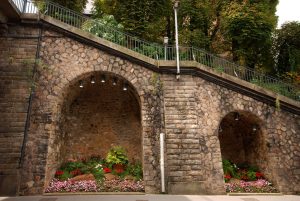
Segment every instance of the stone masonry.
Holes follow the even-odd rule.
[[[28,81],[32,74],[33,64],[35,59],[37,44],[37,29],[33,26],[12,26],[8,29],[4,28],[0,29],[1,38],[0,39],[0,109],[1,113],[0,118],[0,189],[7,194],[16,194],[17,192],[19,168],[20,164],[20,158],[24,134],[30,88],[30,82]]]
[[[14,75],[25,71],[23,58],[35,58],[37,39],[10,39],[5,33],[1,35],[1,57],[0,63],[1,71],[1,110],[6,115],[1,115],[1,159],[0,169],[2,181],[1,194],[9,194],[3,186],[10,182],[12,191],[22,195],[43,193],[44,189],[53,177],[55,171],[65,159],[72,157],[78,158],[98,153],[103,155],[99,146],[107,146],[107,143],[116,144],[124,144],[133,156],[140,152],[138,159],[142,160],[146,193],[159,193],[161,188],[160,183],[159,154],[159,133],[165,133],[165,154],[166,188],[168,193],[179,194],[225,194],[222,165],[222,153],[219,127],[230,118],[230,114],[238,112],[243,120],[241,124],[246,126],[257,124],[259,128],[257,145],[253,149],[262,154],[257,157],[265,162],[261,165],[265,174],[283,194],[300,192],[300,134],[300,121],[299,114],[277,109],[273,106],[208,80],[200,76],[182,74],[178,81],[173,74],[164,73],[157,68],[142,65],[134,59],[123,57],[113,52],[105,51],[101,47],[88,43],[81,38],[50,25],[43,25],[40,47],[40,59],[37,66],[36,80],[20,79]],[[25,149],[22,168],[18,171],[29,94],[28,86],[34,84],[35,93],[32,104],[28,136],[25,140]],[[35,36],[38,32],[39,28],[21,24],[17,26],[8,26],[6,33],[21,35],[27,32]],[[20,57],[16,66],[10,63],[10,57],[2,56],[7,53],[14,57]],[[118,86],[114,89],[111,82],[114,77],[118,77]],[[101,75],[106,76],[108,82],[103,85],[99,82]],[[96,85],[89,84],[91,76],[95,76],[97,80]],[[87,150],[80,146],[76,138],[81,139],[86,145]],[[125,93],[121,88],[124,83],[128,84],[129,90]],[[84,88],[79,88],[80,79],[84,84]],[[133,142],[136,147],[130,147],[128,142]],[[19,104],[21,110],[13,108]],[[101,141],[103,135],[107,141]],[[20,122],[17,127],[14,122]],[[16,43],[21,49],[16,48]]]

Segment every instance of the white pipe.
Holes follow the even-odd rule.
[[[179,57],[179,49],[178,34],[178,29],[177,14],[177,6],[178,6],[177,4],[174,8],[175,22],[175,33],[176,49],[176,60],[177,70],[177,74],[176,78],[179,79],[180,70]]]
[[[161,177],[161,190],[163,194],[165,191],[165,178],[164,163],[164,133],[160,133],[160,161]]]

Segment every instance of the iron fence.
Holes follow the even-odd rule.
[[[12,0],[21,13],[40,13],[54,18],[62,22],[97,35],[97,36],[146,56],[158,60],[176,60],[176,48],[173,46],[167,46],[142,40],[132,35],[112,27],[108,26],[74,11],[49,1],[16,0]],[[193,47],[179,47],[179,56],[181,61],[195,61],[211,68],[219,72],[225,73],[246,81],[268,89],[282,95],[286,96],[295,100],[300,101],[300,89],[292,84],[284,82],[277,78],[272,77],[256,71],[250,68],[240,66],[234,63],[209,53],[201,49]]]

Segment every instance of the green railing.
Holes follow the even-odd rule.
[[[12,0],[21,13],[37,13],[39,12],[45,15],[50,16],[60,21],[83,30],[90,32],[102,38],[151,58],[158,60],[176,60],[176,48],[173,46],[165,46],[160,44],[148,42],[114,28],[98,23],[93,23],[93,19],[87,17],[50,1],[36,1],[36,2],[29,0]],[[179,50],[180,61],[195,61],[216,70],[216,71],[225,73],[236,77],[243,80],[271,90],[276,93],[283,95],[295,100],[300,101],[300,91],[299,87],[293,85],[285,82],[277,78],[272,77],[256,71],[250,68],[240,66],[234,63],[211,54],[203,50],[192,47],[180,47]],[[87,25],[94,24],[92,28]]]

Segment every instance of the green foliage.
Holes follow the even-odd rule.
[[[158,36],[164,36],[165,28],[167,24],[167,17],[170,13],[171,9],[171,5],[170,0],[165,1],[155,0],[129,0],[125,1],[117,0],[96,0],[94,3],[94,8],[93,12],[94,16],[99,17],[105,14],[114,15],[118,22],[121,22],[124,26],[126,32],[130,32],[137,36],[147,39],[157,40]]]
[[[263,82],[265,81],[259,78],[255,78],[251,80],[250,81],[250,82],[256,85],[260,86],[264,88],[269,89],[274,92],[285,96],[290,97],[297,100],[300,100],[300,90],[297,91],[296,88],[290,89],[290,87],[280,82],[274,82],[276,83],[268,82]]]
[[[238,176],[237,173],[237,167],[232,163],[228,160],[224,159],[222,161],[223,166],[223,170],[224,174],[234,176],[232,177],[236,177]]]
[[[140,53],[148,56],[154,59],[156,59],[163,58],[164,56],[164,50],[162,46],[157,46],[154,44],[144,44],[140,45],[134,48],[133,50]]]
[[[178,15],[178,20],[180,25],[179,29],[180,42],[185,45],[199,47],[203,48],[208,49],[210,45],[210,37],[208,33],[210,27],[212,22],[211,10],[212,2],[207,0],[201,1],[185,0],[181,0]]]
[[[74,162],[68,162],[62,165],[61,169],[65,171],[63,172],[71,172],[73,170],[80,169],[84,167],[84,164],[81,162],[78,161]]]
[[[222,26],[224,35],[231,44],[234,62],[235,61],[239,62],[243,65],[253,68],[265,65],[269,60],[265,58],[271,58],[271,37],[272,33],[275,28],[277,20],[275,13],[277,1],[270,2],[269,0],[257,1],[236,1],[231,2],[222,12]]]
[[[233,178],[247,181],[255,181],[258,179],[259,179],[263,178],[263,174],[260,172],[259,171],[258,167],[250,165],[246,163],[239,164],[237,165],[229,161],[230,160],[223,159],[222,162],[223,162],[223,166],[224,176],[225,182],[228,182],[233,176]]]
[[[257,180],[256,177],[256,171],[250,170],[248,170],[247,174],[248,180],[253,181]]]
[[[112,164],[126,164],[124,165],[128,164],[128,159],[127,154],[124,148],[120,146],[115,146],[111,148],[108,153],[106,158],[106,162]]]
[[[123,33],[122,34],[123,29],[123,25],[119,24],[112,15],[104,15],[102,16],[104,17],[90,20],[88,20],[82,25],[82,29],[91,33],[95,34],[95,35],[115,43],[119,44],[123,44],[125,41],[125,37]]]
[[[92,172],[91,172],[94,176],[97,181],[99,181],[103,180],[104,176],[104,173],[102,168],[95,168],[95,166],[92,170]]]
[[[79,12],[83,12],[84,9],[88,1],[89,0],[52,0],[52,1],[57,3],[72,10]]]
[[[133,176],[135,176],[133,177],[137,180],[141,180],[143,177],[143,171],[142,166],[140,162],[136,162],[136,163],[128,165],[127,169],[128,173],[129,174]]]
[[[275,58],[275,68],[278,73],[281,74],[285,72],[299,72],[300,74],[300,22],[299,22],[293,21],[295,22],[289,22],[282,25],[281,29],[279,29],[275,32],[274,41],[274,49],[273,54]]]
[[[64,172],[59,178],[61,180],[65,180],[69,179],[73,177],[70,173],[71,172],[65,171]]]

